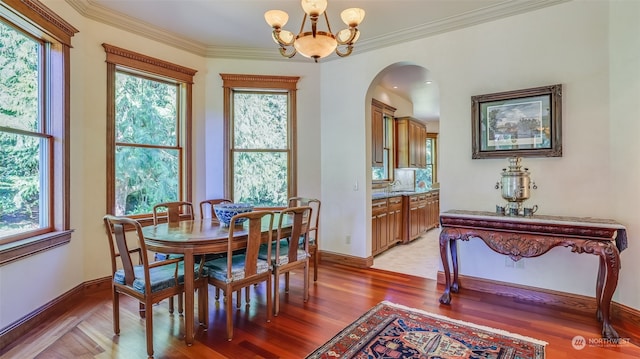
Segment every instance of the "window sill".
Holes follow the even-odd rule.
[[[74,230],[67,230],[63,231],[58,231],[49,233],[1,245],[0,246],[0,266],[23,258],[44,251],[69,243],[71,239],[71,234]]]

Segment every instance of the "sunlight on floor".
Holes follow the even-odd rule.
[[[408,274],[425,278],[436,280],[440,264],[439,241],[440,228],[434,228],[415,240],[405,245],[399,244],[374,258],[373,268]]]

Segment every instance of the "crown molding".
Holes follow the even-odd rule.
[[[206,56],[207,52],[207,45],[182,37],[176,35],[158,28],[153,25],[121,13],[113,11],[94,3],[89,0],[64,0],[80,14],[85,17],[117,28],[132,33],[175,47],[200,56]]]
[[[289,59],[282,57],[276,48],[271,49],[211,46],[182,37],[158,28],[153,25],[103,7],[89,0],[65,0],[68,4],[85,17],[168,45],[201,56],[209,58],[218,58],[307,62],[309,59],[299,56]],[[564,3],[573,0],[538,0],[520,1],[508,0],[492,6],[405,29],[381,36],[360,40],[355,48],[356,54],[375,50],[399,44],[500,19]],[[328,61],[338,59],[337,55],[322,59]]]
[[[375,50],[419,39],[457,30],[493,21],[559,4],[568,2],[573,0],[535,0],[531,1],[505,1],[498,4],[436,21],[404,29],[381,36],[361,40],[356,48],[359,53]]]

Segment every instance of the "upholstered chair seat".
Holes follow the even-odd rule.
[[[237,254],[232,256],[232,265],[231,274],[229,277],[227,271],[227,257],[212,260],[205,262],[204,266],[209,276],[224,282],[237,281],[244,279],[245,275],[245,266],[246,256],[243,254]],[[266,260],[258,260],[257,262],[256,273],[259,274],[267,272],[271,269],[271,264]]]
[[[172,287],[176,285],[176,278],[179,285],[184,284],[184,261],[177,262],[177,275],[176,272],[176,267],[167,265],[159,267],[149,268],[149,272],[151,292],[157,292]],[[140,265],[137,265],[133,267],[135,279],[132,284],[133,289],[144,295],[145,291],[146,281],[144,275],[144,266]],[[113,276],[113,281],[118,284],[125,285],[125,273],[124,269],[118,269]],[[194,269],[194,278],[199,280],[200,276],[199,266],[197,263]],[[203,272],[202,277],[206,276],[206,268],[203,268]]]
[[[285,264],[289,263],[289,239],[283,239],[275,243],[272,246],[272,265],[275,266],[281,266]],[[302,237],[300,243],[301,248],[298,248],[297,252],[297,256],[298,260],[303,260],[311,257],[310,253],[306,252],[303,248],[304,244],[304,237]],[[266,260],[267,258],[267,250],[265,244],[260,248],[259,258]],[[280,244],[279,254],[278,258],[275,258],[276,249],[275,246]]]

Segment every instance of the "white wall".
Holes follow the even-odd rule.
[[[369,163],[366,90],[377,74],[390,64],[406,61],[428,68],[439,80],[441,98],[439,179],[441,184],[441,210],[462,209],[491,211],[502,200],[498,191],[493,187],[506,163],[503,159],[471,160],[470,97],[475,95],[562,83],[564,87],[563,104],[563,158],[528,158],[524,160],[538,186],[528,203],[539,205],[542,214],[614,218],[627,226],[632,247],[622,253],[622,273],[614,300],[640,309],[640,297],[635,273],[640,269],[640,253],[633,246],[633,238],[640,230],[635,207],[639,200],[637,147],[638,89],[638,4],[633,2],[613,2],[611,14],[608,1],[594,2],[570,2],[529,13],[376,51],[359,54],[323,65],[321,86],[324,106],[322,111],[323,159],[331,159],[331,165],[323,165],[322,179],[324,222],[322,249],[364,257],[370,254],[370,213],[367,190],[354,191],[353,184],[368,180]],[[525,259],[525,269],[506,269],[504,257],[491,251],[478,239],[460,245],[461,274],[592,296],[594,292],[598,261],[596,256],[573,254],[566,248],[556,248],[541,258]],[[350,234],[351,244],[345,243]],[[348,77],[350,82],[339,81]]]
[[[614,299],[636,308],[640,308],[640,282],[637,277],[640,270],[640,247],[636,241],[640,232],[640,212],[637,207],[640,202],[640,190],[638,186],[640,181],[640,145],[638,138],[640,131],[640,50],[640,2],[612,2],[609,15],[609,59],[608,70],[608,78],[603,81],[603,86],[609,86],[608,102],[610,110],[604,116],[608,119],[609,135],[609,167],[611,174],[611,199],[612,207],[611,216],[628,226],[629,248],[621,254],[622,267],[620,281]]]
[[[542,214],[611,217],[628,226],[630,248],[622,254],[622,271],[615,301],[640,309],[640,292],[635,274],[640,268],[640,251],[633,241],[640,228],[636,208],[640,198],[640,143],[637,139],[640,111],[639,35],[640,4],[636,2],[570,2],[523,15],[370,52],[358,54],[322,64],[239,60],[205,59],[81,17],[63,1],[48,0],[43,2],[81,31],[72,39],[71,164],[71,225],[75,230],[70,244],[0,267],[0,329],[6,326],[85,281],[109,275],[108,249],[101,222],[106,206],[106,121],[106,67],[102,42],[136,51],[198,70],[194,86],[194,201],[222,194],[222,84],[219,73],[251,73],[300,76],[298,96],[299,192],[320,197],[323,202],[321,249],[365,258],[370,255],[370,127],[367,120],[372,94],[367,91],[378,73],[393,63],[411,62],[429,69],[439,80],[441,101],[440,146],[441,210],[458,209],[490,210],[502,199],[493,186],[506,162],[502,160],[471,160],[470,96],[558,83],[564,84],[563,136],[564,154],[562,158],[533,158],[524,160],[539,188],[529,201],[539,205]],[[562,247],[540,258],[526,260],[524,270],[506,270],[503,258],[473,240],[460,248],[462,274],[593,296],[597,261],[594,256],[574,254]]]
[[[320,130],[320,94],[318,84],[320,76],[320,68],[315,63],[217,59],[209,59],[207,63],[206,88],[206,115],[204,121],[198,124],[198,128],[194,127],[196,161],[194,165],[196,169],[195,176],[198,187],[193,195],[197,198],[209,198],[222,196],[223,190],[222,154],[223,144],[223,82],[219,74],[223,73],[280,75],[285,76],[300,76],[297,87],[297,106],[298,190],[298,195],[321,198],[320,187],[321,157],[320,146],[321,141]]]

